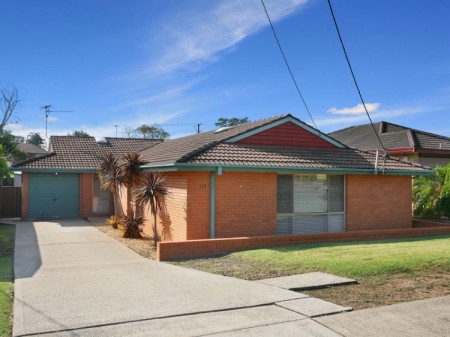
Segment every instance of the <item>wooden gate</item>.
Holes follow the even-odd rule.
[[[0,188],[0,218],[13,218],[21,216],[21,187],[4,186]]]

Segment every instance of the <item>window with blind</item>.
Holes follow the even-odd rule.
[[[309,233],[338,232],[344,231],[345,185],[345,175],[309,174],[300,174],[296,175],[278,175],[277,180],[277,235]]]

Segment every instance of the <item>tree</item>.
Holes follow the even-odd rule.
[[[123,169],[119,163],[119,159],[112,154],[106,154],[102,159],[97,171],[101,186],[101,188],[105,190],[109,190],[113,195],[114,207],[114,213],[117,218],[123,218],[123,209],[120,196],[120,188],[124,185],[125,181],[125,175]]]
[[[141,176],[140,181],[140,185],[137,189],[135,198],[137,206],[144,207],[147,203],[149,206],[149,208],[153,216],[153,240],[155,247],[160,238],[158,233],[157,222],[157,216],[162,208],[165,199],[169,194],[168,187],[167,189],[165,178],[161,173],[157,172],[144,172]]]
[[[413,194],[414,214],[415,216],[424,217],[439,218],[443,216],[450,217],[450,164],[444,167],[436,167],[434,175],[418,177],[414,179]]]
[[[4,130],[0,130],[0,143],[3,148],[4,154],[8,161],[15,163],[27,159],[27,154],[23,151],[17,147],[18,141],[17,137],[13,135],[10,131]]]
[[[71,135],[77,137],[91,137],[88,133],[82,130],[75,130],[77,131],[73,131]]]
[[[36,132],[30,132],[32,133],[28,134],[26,142],[32,144],[39,146],[41,146],[43,143],[44,145],[44,140],[41,136],[40,133]]]
[[[229,119],[227,118],[219,118],[217,122],[214,124],[218,127],[229,127],[237,125],[242,124],[249,122],[248,117],[240,118],[236,118],[234,117]]]
[[[4,178],[8,178],[10,174],[10,170],[9,169],[7,160],[3,151],[3,147],[0,143],[0,187]]]
[[[0,132],[3,131],[4,127],[7,125],[15,110],[20,101],[18,94],[17,89],[13,87],[12,89],[0,88],[0,112],[2,115],[0,122]]]
[[[144,124],[138,127],[136,130],[143,138],[148,139],[166,139],[170,138],[170,134],[166,131],[159,125],[155,123],[156,124],[150,125],[148,125]]]

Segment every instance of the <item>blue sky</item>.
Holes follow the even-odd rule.
[[[16,86],[22,100],[13,123],[8,126],[14,133],[26,136],[30,132],[46,132],[43,105],[52,104],[55,110],[74,110],[49,115],[49,134],[64,134],[80,128],[97,137],[115,136],[115,125],[119,125],[119,137],[124,128],[134,128],[142,124],[159,123],[175,137],[195,132],[194,124],[202,123],[201,130],[213,130],[215,121],[221,117],[247,117],[251,120],[289,113],[307,122],[311,122],[296,92],[280,54],[259,0],[144,0],[122,1],[117,0],[33,1],[2,1],[0,19],[2,41],[0,80],[3,87]],[[374,121],[384,120],[450,136],[450,26],[448,22],[450,3],[446,1],[333,0],[333,6],[358,80]],[[319,130],[328,132],[352,125],[366,123],[367,119],[362,110],[336,34],[326,0],[265,0],[266,4],[289,62]]]

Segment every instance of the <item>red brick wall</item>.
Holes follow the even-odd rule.
[[[226,172],[221,175],[216,177],[216,238],[250,236],[273,235],[276,233],[276,206],[277,184],[277,177],[275,173],[256,173]]]
[[[92,173],[81,173],[80,176],[80,217],[85,218],[92,216],[92,203],[93,181],[93,177]]]
[[[347,175],[346,196],[346,231],[365,230],[389,229],[396,228],[412,228],[412,180],[410,176],[368,175]]]
[[[210,238],[210,172],[187,172],[188,182],[187,209],[188,209],[187,216],[187,239],[190,240]]]
[[[366,240],[409,237],[414,236],[424,236],[431,235],[450,234],[450,228],[445,227],[439,228],[417,228],[399,229],[349,232],[279,236],[232,238],[208,240],[198,240],[179,242],[160,242],[157,246],[157,250],[156,259],[160,261],[221,254],[230,252],[254,249],[297,244],[304,244]]]
[[[266,145],[273,146],[295,146],[317,148],[336,148],[336,146],[291,122],[287,122],[258,133],[240,140],[235,143],[242,144]]]
[[[27,172],[22,172],[22,198],[21,202],[22,214],[22,220],[28,219],[28,183],[29,173]]]
[[[166,176],[166,182],[170,194],[167,198],[163,208],[158,218],[158,232],[163,241],[181,241],[187,239],[187,217],[186,213],[187,207],[187,179],[186,174],[182,173],[169,172],[165,174]],[[153,222],[153,216],[149,210],[147,204],[144,215],[146,218],[146,222],[144,228],[144,232],[150,235],[153,234],[152,226]]]

